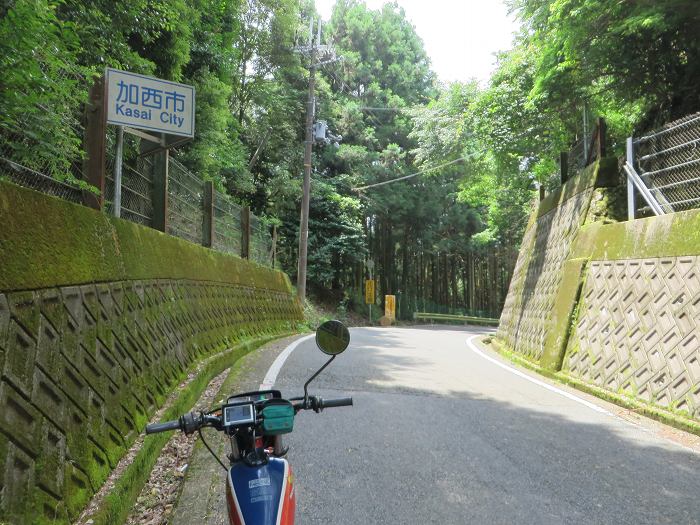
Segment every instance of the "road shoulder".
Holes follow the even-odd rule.
[[[507,352],[502,351],[497,342],[489,335],[484,335],[473,339],[472,343],[489,357],[533,379],[547,384],[587,403],[594,405],[607,412],[613,417],[660,438],[665,439],[694,452],[700,454],[700,436],[675,427],[647,416],[635,409],[623,406],[571,385],[556,374],[548,374],[540,373],[539,367]]]

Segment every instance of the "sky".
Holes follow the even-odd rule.
[[[507,14],[507,9],[502,0],[397,0],[398,4],[405,10],[407,17],[414,25],[418,34],[424,42],[426,50],[431,60],[433,70],[442,82],[463,81],[476,77],[482,84],[487,81],[495,65],[494,53],[511,48],[513,33],[517,27],[515,20]],[[329,20],[334,0],[315,0],[318,11],[324,20]],[[372,9],[379,9],[388,0],[365,0],[366,5]]]

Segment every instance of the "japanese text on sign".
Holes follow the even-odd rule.
[[[107,94],[107,123],[177,135],[190,137],[194,137],[194,114],[195,94],[194,87],[118,70],[107,68],[106,72]]]
[[[396,304],[394,295],[385,295],[385,316],[391,319],[395,319],[395,308]]]
[[[366,304],[374,304],[375,300],[375,282],[372,278],[366,281],[365,294],[365,300]]]

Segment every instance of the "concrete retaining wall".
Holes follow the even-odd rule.
[[[63,523],[74,519],[157,408],[195,362],[239,343],[292,330],[303,315],[285,274],[209,250],[149,229],[0,181],[0,433],[0,523]]]
[[[616,160],[605,159],[601,162],[597,162],[569,181],[564,186],[541,201],[532,215],[524,237],[500,321],[498,336],[510,347],[530,358],[538,360],[543,356],[553,321],[552,314],[558,292],[565,274],[562,269],[570,254],[572,243],[588,214],[592,198],[597,187],[605,187],[614,183],[616,171]]]
[[[502,316],[498,335],[509,349],[521,354],[552,370],[558,370],[585,383],[700,421],[700,243],[700,210],[613,224],[579,222],[580,214],[573,212],[568,200],[561,199],[555,210],[547,212],[555,221],[576,225],[568,234],[568,245],[547,234],[542,246],[528,237],[543,236],[542,218],[536,211],[517,263],[528,270],[539,267],[530,261],[545,260],[538,277],[513,280],[508,301],[515,306]],[[528,332],[520,327],[538,314],[542,319],[533,327],[541,327],[535,344],[522,334]],[[554,247],[564,250],[563,256],[556,258],[545,255]],[[554,293],[547,286],[548,281],[557,282]],[[558,274],[554,279],[546,277],[551,272]],[[514,317],[522,320],[520,326],[513,322]]]

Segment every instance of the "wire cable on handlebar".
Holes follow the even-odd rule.
[[[226,472],[228,469],[226,466],[214,452],[210,447],[204,438],[202,434],[201,429],[198,429],[198,433],[200,438],[207,449],[211,454],[218,462]]]

